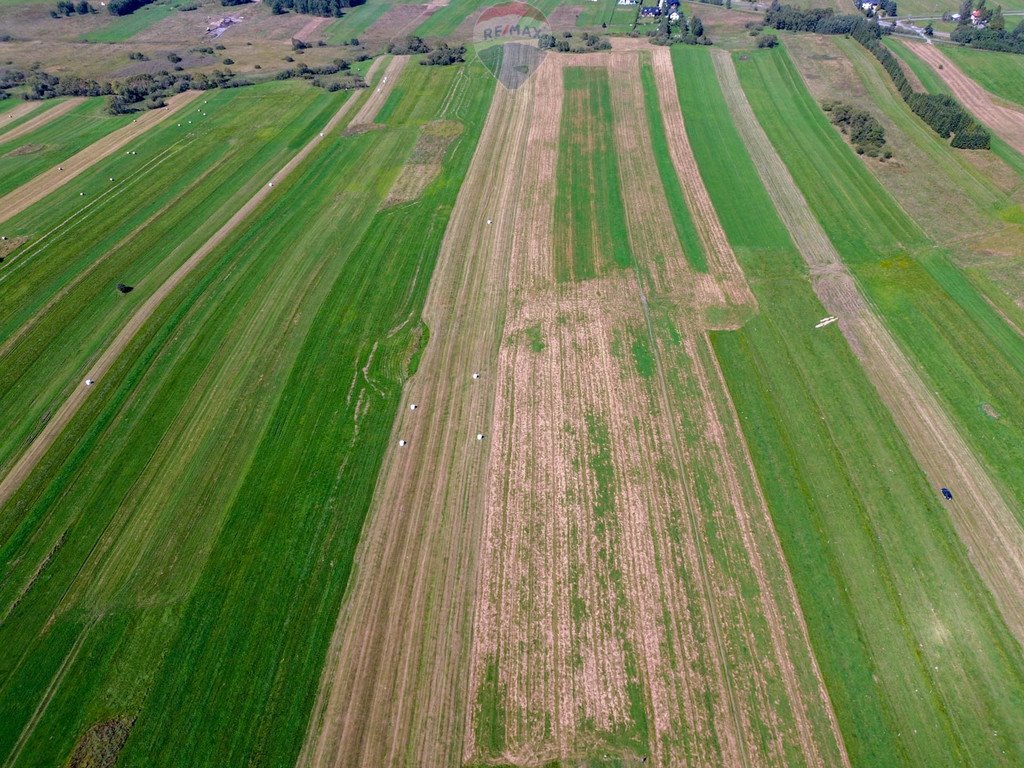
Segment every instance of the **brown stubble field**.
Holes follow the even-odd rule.
[[[513,247],[508,314],[499,362],[485,528],[474,629],[467,761],[529,764],[612,752],[616,758],[649,757],[654,764],[833,764],[845,761],[820,679],[816,675],[784,564],[704,334],[704,306],[750,296],[726,244],[718,243],[711,277],[690,273],[670,223],[653,214],[665,204],[648,144],[637,53],[618,52],[599,56],[550,57],[533,82],[539,94],[530,141],[531,175],[525,187],[538,202],[524,205],[517,230],[528,233],[523,248]],[[636,268],[579,283],[555,284],[552,252],[554,180],[549,169],[555,168],[562,108],[560,67],[581,65],[608,67],[625,206]],[[654,370],[639,374],[628,349],[631,340],[653,346]],[[645,279],[659,256],[667,266],[668,280]],[[693,177],[683,181],[690,195],[707,197],[692,165]],[[674,323],[679,337],[673,344],[653,325]],[[716,222],[704,221],[703,235],[722,231]],[[494,739],[494,720],[504,732]]]
[[[670,222],[652,213],[666,206],[646,136],[638,51],[586,56],[550,56],[529,82],[514,93],[500,87],[449,225],[425,312],[431,338],[417,374],[409,384],[357,558],[355,577],[342,609],[300,765],[533,763],[551,759],[647,758],[654,764],[833,765],[847,762],[774,531],[704,331],[708,307],[735,309],[752,300],[715,220],[700,223],[712,268],[707,276],[690,272]],[[615,140],[635,267],[581,282],[556,283],[552,247],[565,66],[605,67],[610,75]],[[687,176],[680,181],[702,217],[714,212],[698,205],[704,192],[691,157],[673,158]],[[658,66],[663,101],[676,89],[663,61]],[[666,128],[678,134],[678,104]]]
[[[715,66],[732,116],[773,202],[809,269],[814,290],[828,312],[842,318],[838,324],[904,436],[916,460],[935,486],[947,481],[960,489],[956,503],[949,505],[952,520],[978,572],[995,597],[1009,628],[1024,642],[1024,536],[1011,509],[950,418],[870,306],[757,121],[743,93],[731,58],[725,54],[714,56]]]

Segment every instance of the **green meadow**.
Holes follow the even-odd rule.
[[[403,382],[412,373],[423,336],[419,315],[447,220],[486,115],[494,80],[475,68],[409,68],[403,76],[413,82],[380,130],[332,134],[159,308],[86,403],[60,442],[0,515],[3,528],[0,645],[20,650],[0,661],[0,750],[12,765],[64,764],[79,738],[95,723],[125,722],[132,730],[117,765],[194,765],[287,765],[296,759]],[[460,120],[466,128],[445,156],[441,173],[414,203],[379,210],[424,121]],[[310,139],[341,100],[305,90],[305,105],[290,94],[297,118],[291,138],[281,136],[290,154]],[[225,110],[239,124],[251,128],[253,115]],[[226,212],[241,203],[228,196],[221,203]]]
[[[903,439],[838,329],[811,330],[825,312],[811,289],[805,266],[775,210],[732,122],[707,51],[679,46],[672,51],[688,134],[719,217],[756,296],[761,311],[740,330],[713,332],[712,339],[795,583],[812,642],[852,763],[857,766],[1011,764],[1024,757],[1024,726],[1019,693],[1024,682],[1024,657],[969,561],[933,487],[929,487]],[[915,237],[914,228],[898,221],[891,235],[878,225],[860,236],[872,242]],[[775,63],[754,55],[744,66],[755,69]],[[801,111],[793,107],[789,113],[799,135]],[[876,203],[864,201],[871,213],[886,216]]]

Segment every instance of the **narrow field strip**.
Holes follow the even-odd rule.
[[[692,212],[714,275],[719,279],[726,296],[731,303],[738,305],[754,305],[755,301],[719,221],[717,214],[702,180],[688,138],[680,106],[670,51],[667,47],[655,47],[651,55],[663,119],[673,163],[684,190],[687,204]]]
[[[32,471],[80,408],[91,390],[84,384],[86,379],[98,380],[107,372],[144,323],[151,317],[161,303],[203,260],[218,245],[239,226],[260,203],[271,193],[273,184],[284,180],[346,116],[357,99],[349,98],[323,128],[322,135],[314,137],[287,163],[208,240],[173,273],[142,305],[98,358],[83,378],[83,384],[59,407],[25,452],[0,483],[0,508],[8,501]],[[199,95],[198,91],[179,95],[191,97],[178,102],[173,108],[180,109]],[[114,151],[139,133],[134,129],[130,134],[104,154]],[[78,171],[84,171],[96,158]]]
[[[0,117],[0,137],[8,130],[8,126],[12,126],[31,112],[43,106],[44,102],[40,101],[33,101],[23,100],[13,104],[10,104]]]
[[[409,56],[394,56],[388,63],[379,81],[375,86],[371,85],[373,90],[350,122],[349,127],[354,128],[371,124],[392,92],[399,74],[409,61]],[[383,60],[379,58],[374,61],[374,68]],[[370,72],[366,79],[370,81]]]
[[[730,55],[713,55],[717,74],[733,118],[765,186],[810,271],[812,286],[828,313],[839,317],[839,325],[905,437],[917,461],[935,487],[945,484],[957,488],[956,498],[948,507],[957,530],[967,546],[972,561],[999,604],[1008,625],[1024,644],[1024,532],[1001,494],[944,409],[919,376],[865,298],[762,129],[744,95]]]
[[[422,316],[431,336],[416,373],[405,388],[356,558],[353,580],[339,616],[299,766],[401,765],[458,766],[462,760],[470,626],[489,442],[474,440],[489,422],[493,392],[494,357],[501,328],[508,257],[507,240],[512,236],[518,193],[517,171],[525,159],[526,127],[533,98],[527,89],[511,93],[497,86],[482,133],[451,213]],[[500,154],[507,162],[492,162]]]
[[[2,130],[4,125],[0,125],[0,144],[15,140],[41,127],[56,118],[72,110],[79,104],[86,100],[81,97],[71,97],[57,105],[47,109],[40,114],[21,123],[11,130]],[[37,108],[41,102],[26,101],[4,115],[4,122],[13,121]]]
[[[1015,108],[999,102],[977,83],[962,72],[937,46],[908,40],[906,44],[910,50],[929,65],[973,115],[1018,152],[1024,153],[1024,108]]]
[[[43,173],[0,199],[0,223],[5,222],[84,172],[96,163],[115,152],[153,126],[181,110],[201,95],[200,91],[188,91],[169,98],[166,107],[145,112],[132,123],[117,130],[63,162],[62,166]],[[49,114],[64,105],[60,105],[44,114]]]

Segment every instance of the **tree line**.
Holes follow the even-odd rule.
[[[366,0],[272,0],[271,9],[274,14],[282,14],[290,10],[302,14],[326,17],[341,17],[351,7],[362,4]]]
[[[848,135],[858,154],[866,154],[872,157],[878,156],[886,142],[886,137],[884,128],[874,116],[867,111],[842,102],[833,100],[823,102],[822,107],[824,111],[828,113],[830,121]],[[892,151],[886,150],[883,156],[887,158],[892,156]]]
[[[952,147],[967,149],[990,149],[991,135],[956,99],[947,95],[916,92],[904,73],[897,58],[880,40],[883,30],[877,23],[862,16],[835,16],[830,9],[805,9],[779,4],[778,0],[774,0],[765,17],[765,24],[780,29],[817,32],[823,34],[849,34],[875,56],[892,79],[902,97],[912,111],[916,114],[943,138],[953,136]]]

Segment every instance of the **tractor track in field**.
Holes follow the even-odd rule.
[[[0,133],[0,144],[5,144],[15,140],[47,124],[53,120],[67,113],[86,100],[82,97],[73,97],[61,103],[28,120],[20,125],[10,130]],[[24,102],[24,106],[30,108],[19,110],[17,107],[9,113],[8,119],[14,119],[38,106],[38,102]]]
[[[907,47],[929,65],[951,90],[956,97],[976,118],[1016,150],[1024,155],[1024,110],[1006,105],[999,100],[964,73],[947,57],[935,45],[905,40]]]
[[[947,504],[952,522],[981,578],[993,594],[1007,624],[1018,640],[1024,643],[1024,534],[1014,513],[937,398],[930,391],[862,293],[765,134],[746,99],[729,55],[714,55],[716,70],[735,122],[771,198],[810,271],[813,288],[828,312],[840,318],[838,325],[880,395],[933,488],[948,486],[954,489],[955,499]]]
[[[406,765],[461,765],[467,657],[489,442],[474,439],[489,424],[494,392],[495,357],[503,323],[508,256],[507,241],[512,237],[518,187],[516,169],[525,160],[526,132],[532,101],[528,91],[510,92],[499,86],[447,227],[423,313],[431,335],[416,374],[406,386],[358,550],[352,578],[338,618],[299,766]]]
[[[372,124],[383,105],[393,90],[396,79],[409,60],[409,56],[394,56],[388,63],[379,83],[374,87],[370,95],[350,122],[349,128],[354,129]]]
[[[69,182],[138,137],[147,130],[179,111],[199,97],[201,91],[187,91],[169,98],[166,107],[145,112],[133,122],[100,139],[61,163],[58,167],[46,171],[0,198],[0,223],[8,220]],[[48,110],[47,115],[54,110]]]
[[[82,377],[82,381],[54,413],[11,469],[0,481],[0,507],[4,506],[17,491],[81,407],[92,389],[84,384],[85,379],[93,379],[99,386],[104,375],[167,296],[222,242],[248,217],[271,192],[273,183],[279,183],[288,177],[328,134],[342,122],[356,101],[354,96],[345,101],[324,127],[320,136],[314,136],[280,169],[213,235],[198,249],[166,280],[154,291],[131,317]],[[192,101],[199,92],[195,92],[192,97],[178,104],[178,108]],[[375,67],[371,67],[367,77],[372,76]]]

